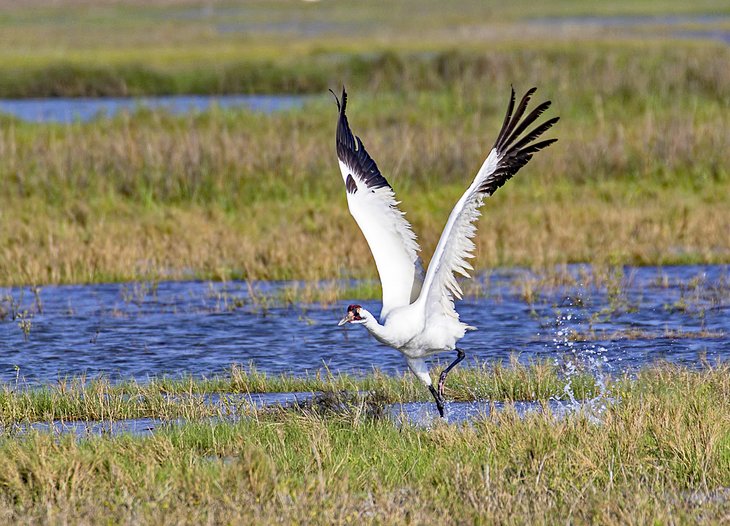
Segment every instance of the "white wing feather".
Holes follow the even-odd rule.
[[[537,143],[532,142],[554,124],[559,118],[550,119],[522,136],[523,131],[538,118],[549,106],[550,102],[540,104],[520,122],[531,96],[535,92],[533,87],[523,98],[514,115],[514,89],[504,122],[498,138],[472,183],[454,207],[440,238],[427,272],[418,301],[422,306],[427,325],[437,323],[436,318],[446,318],[447,322],[458,322],[462,329],[473,328],[459,322],[459,317],[454,307],[454,299],[461,299],[463,292],[454,274],[469,277],[469,271],[474,269],[467,260],[473,257],[474,243],[472,239],[476,233],[476,224],[484,198],[492,194],[529,161],[535,152],[552,144],[556,139],[545,140]]]
[[[408,305],[418,298],[423,280],[423,269],[418,253],[420,249],[411,226],[399,209],[392,188],[381,174],[359,138],[352,135],[345,114],[347,95],[343,88],[341,104],[338,99],[340,114],[337,131],[337,150],[339,165],[345,185],[349,210],[365,237],[374,258],[381,282],[383,298],[382,302],[381,321],[395,308]]]
[[[420,300],[424,301],[425,316],[429,325],[429,318],[436,316],[445,316],[456,321],[460,320],[454,306],[454,299],[462,299],[463,292],[454,274],[470,277],[469,271],[474,269],[467,260],[473,257],[474,244],[472,240],[477,231],[475,222],[481,215],[479,209],[483,203],[484,196],[478,191],[480,175],[493,171],[496,164],[497,152],[493,149],[469,189],[465,192],[452,210],[434,253],[425,278]]]
[[[347,192],[348,206],[351,214],[360,228],[369,246],[377,267],[381,282],[383,296],[381,318],[385,318],[393,308],[408,305],[418,297],[423,279],[423,272],[421,262],[418,256],[419,247],[414,233],[403,212],[398,209],[394,193],[390,187],[383,187],[375,189],[368,189],[365,184],[355,179],[358,190],[354,193]],[[341,161],[340,166],[345,179],[351,173]]]

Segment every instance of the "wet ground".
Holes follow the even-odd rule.
[[[601,414],[609,400],[597,399],[584,402],[556,400],[551,400],[545,403],[525,401],[508,402],[490,401],[447,402],[445,409],[445,419],[441,419],[433,402],[414,402],[385,405],[378,418],[386,418],[400,425],[411,425],[429,428],[443,421],[450,424],[466,424],[489,418],[499,412],[512,411],[521,418],[531,414],[548,412],[558,419],[580,412],[599,422]],[[20,423],[0,428],[0,433],[26,433],[30,431],[58,434],[73,434],[80,437],[128,434],[143,436],[185,424],[185,419],[137,418],[122,420],[98,421],[63,421]],[[320,394],[314,393],[266,393],[262,394],[223,394],[201,395],[204,404],[219,408],[225,407],[220,416],[206,418],[206,422],[234,422],[246,417],[239,410],[253,405],[260,409],[285,408],[300,405],[304,407]]]
[[[557,16],[539,17],[528,19],[528,23],[533,26],[550,28],[554,31],[571,34],[580,31],[609,32],[614,38],[641,39],[678,39],[707,40],[730,44],[730,14],[708,13],[695,15],[689,14],[657,15],[617,15],[613,16],[599,15],[573,16]]]

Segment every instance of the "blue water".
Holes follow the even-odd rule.
[[[130,434],[140,436],[149,435],[156,431],[167,429],[173,426],[186,424],[186,420],[182,418],[136,418],[130,419],[100,421],[96,420],[60,420],[45,422],[23,422],[4,426],[0,425],[0,433],[26,433],[31,430],[48,433],[59,434],[74,434],[81,437],[86,436],[92,436]],[[313,393],[300,393],[293,392],[289,393],[225,394],[213,394],[197,396],[203,404],[219,410],[218,416],[206,419],[212,424],[222,421],[235,421],[241,418],[242,413],[239,409],[249,409],[253,407],[262,408],[266,407],[285,406],[313,398]],[[177,398],[182,398],[195,395],[181,395]]]
[[[645,38],[651,34],[640,31],[648,28],[661,31],[658,36],[663,37],[700,40],[712,40],[730,44],[730,29],[720,26],[730,23],[730,14],[713,14],[685,15],[625,15],[607,16],[597,15],[575,16],[553,16],[539,17],[528,19],[529,23],[537,25],[545,25],[557,28],[573,26],[594,29],[603,29],[608,28],[628,31],[631,36]]]
[[[129,434],[139,436],[148,436],[156,432],[167,430],[189,423],[185,418],[136,418],[130,419],[100,421],[96,420],[60,420],[45,422],[22,422],[0,427],[0,433],[20,434],[34,431],[58,435],[71,434],[81,437]],[[476,400],[472,401],[450,401],[446,403],[445,423],[462,424],[486,419],[498,412],[512,411],[521,417],[548,412],[556,419],[561,419],[577,413],[583,414],[599,423],[605,405],[595,407],[590,401],[578,404],[557,400],[550,400],[544,403],[529,401],[508,402]],[[201,420],[212,425],[223,422],[235,422],[248,417],[247,412],[253,406],[261,408],[284,407],[314,398],[314,393],[268,393],[249,395],[203,395],[203,402],[213,408],[220,408],[223,403],[227,411]],[[406,424],[428,428],[442,421],[433,402],[410,402],[384,405],[382,416],[400,425]]]
[[[133,112],[141,108],[154,109],[163,109],[173,114],[181,114],[204,111],[214,106],[224,109],[231,108],[242,108],[265,113],[286,110],[302,106],[306,98],[302,96],[278,95],[236,95],[206,96],[183,95],[177,96],[144,97],[136,98],[115,97],[91,98],[4,99],[0,99],[0,113],[11,115],[28,122],[45,122],[68,123],[79,121],[85,122],[98,117],[113,116],[121,112]]]
[[[81,437],[129,434],[143,437],[188,423],[185,418],[136,418],[131,419],[99,421],[95,420],[71,420],[43,422],[23,422],[0,427],[0,433],[20,434],[34,431],[58,435],[71,434]],[[476,400],[472,401],[450,401],[446,403],[445,423],[462,424],[485,419],[498,412],[512,411],[521,417],[548,412],[556,419],[561,419],[577,413],[583,414],[599,423],[605,405],[594,406],[590,401],[578,404],[559,400],[550,400],[544,403],[529,401],[508,402]],[[203,395],[203,402],[213,408],[220,408],[223,403],[226,410],[215,416],[202,419],[212,425],[223,422],[235,422],[248,417],[246,413],[253,406],[260,408],[285,407],[291,404],[312,399],[315,395],[311,393],[267,393],[248,395]],[[383,406],[383,416],[400,425],[406,424],[428,428],[442,422],[433,402],[408,402]]]
[[[112,379],[186,373],[197,374],[221,372],[232,363],[253,364],[262,372],[303,374],[327,367],[334,372],[368,372],[374,367],[396,374],[407,370],[400,353],[378,343],[360,326],[336,326],[349,304],[357,301],[376,313],[380,302],[349,298],[332,305],[303,305],[262,307],[251,302],[248,284],[239,282],[216,283],[189,281],[176,282],[58,286],[43,286],[36,295],[30,288],[0,289],[0,381],[47,382],[68,374],[109,375]],[[480,328],[460,341],[469,358],[483,361],[508,360],[515,352],[524,363],[532,359],[595,364],[612,373],[664,360],[689,366],[725,358],[730,350],[730,266],[690,266],[657,268],[626,268],[614,279],[620,287],[597,287],[579,283],[585,273],[578,266],[569,270],[579,281],[572,285],[544,290],[531,304],[523,299],[522,283],[535,276],[523,270],[497,272],[481,277],[482,294],[456,304],[463,320]],[[255,283],[254,294],[274,294],[288,283]],[[575,341],[576,332],[586,341]]]

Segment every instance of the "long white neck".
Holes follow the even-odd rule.
[[[361,307],[360,314],[364,320],[364,323],[362,323],[369,332],[377,339],[381,341],[389,341],[387,330],[384,326],[379,323],[378,321],[370,312]]]

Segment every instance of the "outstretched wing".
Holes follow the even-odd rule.
[[[375,162],[369,155],[359,137],[355,137],[350,129],[345,112],[347,100],[347,95],[343,86],[341,101],[336,98],[339,112],[336,140],[336,146],[340,169],[345,185],[349,210],[365,237],[376,263],[381,282],[383,295],[381,320],[394,308],[408,305],[418,297],[423,279],[423,269],[418,253],[420,249],[411,226],[399,209],[392,187],[382,175]]]
[[[479,210],[485,197],[490,196],[531,159],[534,153],[548,146],[558,139],[551,139],[533,142],[558,121],[558,117],[552,118],[524,133],[550,105],[550,101],[544,102],[536,107],[523,119],[529,101],[536,88],[532,88],[527,92],[514,112],[515,94],[513,89],[505,118],[498,138],[471,185],[453,208],[436,248],[427,272],[418,302],[423,303],[424,315],[428,318],[435,316],[445,316],[459,320],[454,307],[454,299],[462,298],[462,291],[456,279],[455,273],[469,278],[468,271],[474,269],[466,260],[472,257],[475,246],[472,239],[476,232],[475,222],[481,214]]]

